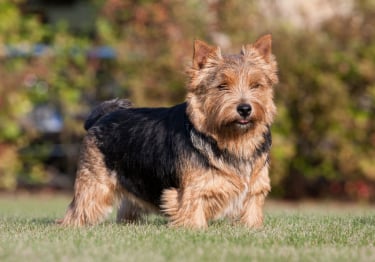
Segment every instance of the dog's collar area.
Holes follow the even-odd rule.
[[[186,128],[188,133],[192,140],[193,147],[194,147],[202,154],[207,157],[211,153],[215,158],[219,158],[223,160],[229,164],[234,164],[240,162],[250,161],[249,159],[245,159],[239,158],[235,155],[231,153],[226,149],[220,149],[215,139],[205,134],[198,131],[188,119],[186,119]]]
[[[267,155],[264,162],[263,166],[266,166],[270,161],[269,151],[271,147],[272,142],[272,138],[269,124],[267,127],[267,131],[263,133],[263,142],[255,147],[254,153],[251,159],[247,159],[239,158],[225,149],[220,149],[215,139],[205,134],[198,131],[193,125],[190,121],[186,115],[185,124],[187,134],[191,137],[193,147],[197,149],[208,161],[210,153],[216,158],[219,158],[229,164],[234,165],[240,165],[241,163],[248,162],[252,165],[261,157],[265,154]]]

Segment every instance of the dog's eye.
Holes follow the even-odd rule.
[[[228,85],[225,83],[223,83],[219,85],[216,87],[220,90],[227,90],[228,89]]]
[[[250,88],[255,89],[262,87],[263,86],[259,83],[255,83],[255,84],[250,85]]]

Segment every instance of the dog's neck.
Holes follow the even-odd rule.
[[[252,136],[250,140],[247,136],[241,136],[241,138],[236,140],[228,140],[218,141],[214,138],[198,131],[188,119],[186,126],[191,138],[192,144],[203,156],[207,158],[208,162],[217,169],[224,170],[228,172],[235,172],[241,174],[251,174],[257,161],[261,159],[264,165],[268,164],[269,156],[268,156],[272,141],[271,134],[269,126],[264,126],[263,131],[259,137]],[[252,134],[257,134],[260,132],[255,132]],[[229,171],[227,167],[231,167]]]

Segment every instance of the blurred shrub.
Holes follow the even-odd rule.
[[[15,58],[11,60],[5,59],[5,46],[14,44],[26,46],[31,43],[39,42],[44,34],[43,30],[38,27],[35,19],[28,17],[21,17],[17,6],[11,1],[6,1],[2,0],[0,3],[0,57],[1,61],[0,66],[0,155],[1,162],[0,167],[0,188],[14,188],[17,183],[16,179],[22,166],[20,159],[17,153],[17,147],[28,140],[22,137],[22,131],[20,125],[20,118],[32,108],[32,101],[29,100],[26,92],[21,87],[22,80],[20,80],[22,73],[27,67],[27,62],[22,59]]]
[[[86,37],[72,35],[63,24],[53,29],[41,24],[36,16],[26,16],[20,13],[17,1],[10,1],[0,0],[0,78],[0,156],[2,163],[0,167],[0,188],[14,189],[19,182],[26,184],[38,184],[47,182],[50,178],[45,166],[45,161],[52,155],[56,145],[72,144],[73,138],[83,135],[82,120],[82,115],[87,109],[91,98],[95,96],[96,80],[96,69],[88,59],[86,53],[89,43]],[[43,114],[53,112],[61,123],[52,124],[53,130],[42,130],[35,115],[43,119]],[[39,55],[36,49],[38,44],[43,42],[49,43],[49,49]],[[75,161],[65,168],[73,173],[75,166]],[[37,108],[46,108],[37,113]],[[49,121],[54,120],[52,115]]]
[[[202,1],[190,0],[182,2],[174,1],[96,1],[102,4],[101,13],[97,21],[97,32],[99,41],[106,44],[110,43],[118,52],[118,59],[121,70],[118,75],[137,105],[169,105],[184,99],[184,77],[182,73],[187,63],[186,58],[192,56],[192,40],[196,37],[205,37],[208,33],[207,25],[210,19],[206,16],[208,5]]]
[[[238,52],[242,44],[254,41],[260,35],[269,31],[273,34],[274,50],[280,67],[280,84],[275,88],[278,114],[273,130],[272,169],[273,195],[294,197],[334,195],[366,200],[374,199],[375,169],[373,163],[375,156],[375,74],[375,2],[371,0],[354,1],[354,9],[352,14],[332,17],[317,28],[296,28],[276,16],[270,19],[255,1],[236,0],[220,1],[139,1],[99,0],[93,1],[100,11],[95,24],[95,36],[74,35],[62,23],[57,29],[40,25],[34,17],[21,16],[13,1],[1,0],[0,5],[0,45],[46,42],[54,48],[54,54],[37,57],[1,58],[0,73],[0,146],[10,148],[4,154],[12,160],[0,167],[0,187],[12,188],[16,185],[16,175],[26,181],[46,182],[49,178],[43,165],[50,151],[40,149],[40,159],[31,153],[18,155],[14,146],[23,148],[42,135],[27,124],[24,117],[37,105],[53,105],[63,118],[63,130],[58,136],[60,144],[75,143],[83,133],[82,118],[95,101],[118,96],[128,96],[139,106],[153,106],[170,105],[184,100],[184,68],[189,64],[192,51],[192,39],[198,38],[220,45],[227,51]],[[97,45],[109,45],[116,50],[116,60],[101,60],[90,58],[84,50]],[[73,156],[66,172],[73,173],[75,160]],[[5,173],[5,169],[14,171]]]
[[[350,181],[354,180],[375,181],[375,167],[369,167],[375,156],[375,124],[374,120],[375,106],[374,86],[375,80],[373,73],[375,68],[375,36],[374,32],[375,12],[373,1],[357,1],[352,16],[336,16],[324,23],[320,31],[313,31],[307,30],[302,33],[285,37],[279,33],[275,49],[279,59],[281,83],[278,89],[278,101],[282,109],[286,108],[288,113],[277,119],[276,130],[282,126],[288,130],[284,135],[283,142],[288,141],[293,145],[293,154],[283,161],[287,160],[288,166],[283,173],[284,181],[282,185],[283,194],[292,197],[304,195],[313,195],[332,194],[328,181]],[[347,193],[344,185],[341,189],[342,194]],[[370,196],[374,198],[373,187]],[[280,165],[276,157],[275,165]]]

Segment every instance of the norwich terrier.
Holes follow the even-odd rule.
[[[276,110],[273,100],[273,85],[278,82],[276,61],[271,51],[271,35],[265,35],[252,44],[244,46],[240,54],[230,55],[223,55],[218,47],[211,46],[199,40],[195,41],[192,67],[188,70],[189,79],[186,102],[169,108],[133,108],[128,100],[113,100],[102,103],[91,114],[86,121],[85,126],[87,133],[83,141],[74,190],[74,197],[61,224],[79,226],[96,224],[102,221],[117,202],[119,207],[117,217],[118,221],[130,222],[139,219],[142,214],[152,211],[160,212],[168,216],[170,226],[193,228],[206,228],[210,220],[226,217],[250,227],[258,227],[262,225],[264,200],[270,189],[270,181],[268,173],[271,142],[270,126],[273,120]]]

